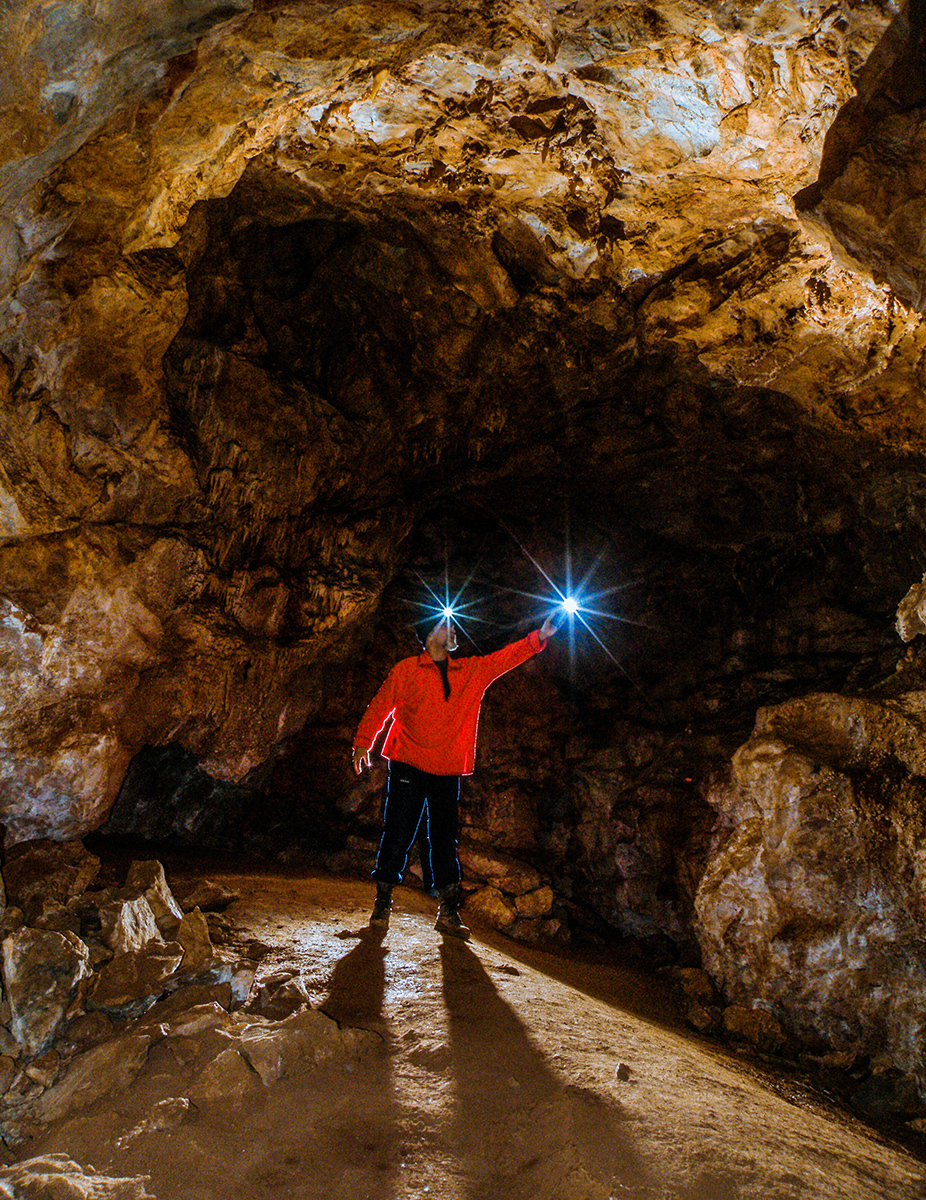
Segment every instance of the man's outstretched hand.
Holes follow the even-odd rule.
[[[353,749],[353,764],[355,772],[360,775],[365,767],[369,768],[371,765],[371,754],[370,749],[358,749]]]
[[[539,637],[544,641],[558,632],[558,626],[548,617],[539,631]]]

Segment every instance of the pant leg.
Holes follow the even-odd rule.
[[[434,885],[431,864],[431,849],[428,834],[428,825],[426,805],[416,835],[416,845],[422,870],[422,886],[425,891],[431,891]]]
[[[405,868],[409,851],[414,841],[422,815],[426,793],[424,773],[406,764],[391,761],[387,780],[384,813],[384,827],[373,876],[378,882],[393,884],[400,882]]]
[[[431,860],[432,876],[435,888],[440,889],[461,881],[461,870],[457,855],[458,833],[458,805],[461,779],[457,776],[443,776],[429,775],[427,779],[427,794],[426,815],[428,823],[428,834],[431,846]]]

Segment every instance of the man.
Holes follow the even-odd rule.
[[[357,774],[370,764],[372,747],[387,724],[392,721],[381,752],[390,761],[384,815],[384,829],[373,875],[378,887],[370,924],[388,926],[393,886],[401,880],[411,846],[424,816],[431,848],[431,874],[440,903],[435,930],[467,940],[470,933],[459,918],[461,870],[457,856],[457,811],[461,776],[472,774],[480,704],[489,683],[542,650],[557,628],[548,618],[540,630],[489,655],[456,659],[449,656],[458,646],[450,618],[440,620],[427,635],[423,654],[397,662],[363,715],[354,741],[353,762]]]

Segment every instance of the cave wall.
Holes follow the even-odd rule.
[[[330,864],[364,862],[379,818],[376,786],[346,777],[346,749],[359,713],[392,660],[409,651],[407,603],[421,597],[417,574],[438,578],[449,543],[459,577],[489,591],[487,645],[538,618],[538,580],[521,547],[558,579],[568,545],[581,572],[596,561],[614,620],[599,627],[612,657],[586,638],[572,663],[565,644],[491,693],[465,819],[467,837],[541,865],[563,895],[627,934],[667,933],[690,948],[692,907],[713,820],[711,783],[751,728],[756,707],[822,688],[859,687],[892,670],[901,651],[889,623],[897,599],[922,570],[923,334],[914,291],[834,251],[804,194],[825,208],[838,112],[903,76],[917,24],[888,6],[684,5],[200,4],[130,7],[113,23],[101,7],[6,6],[10,135],[3,151],[0,481],[3,688],[1,798],[8,839],[78,836],[102,824],[122,788],[112,829],[203,844],[317,852]]]

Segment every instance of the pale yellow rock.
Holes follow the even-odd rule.
[[[517,912],[513,904],[505,898],[497,888],[490,886],[486,886],[469,897],[467,901],[467,907],[469,911],[488,922],[492,926],[505,931],[512,927],[517,918]]]

